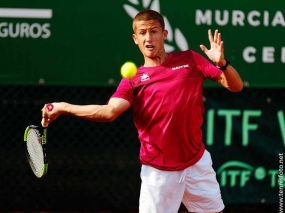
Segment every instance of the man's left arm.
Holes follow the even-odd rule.
[[[234,67],[230,65],[228,65],[217,80],[216,81],[224,87],[233,92],[238,92],[242,90],[243,88],[243,82],[240,76]]]
[[[219,78],[216,81],[226,88],[233,92],[237,92],[242,90],[243,86],[243,83],[241,78],[235,68],[230,65],[228,60],[224,57],[224,43],[221,38],[221,33],[219,33],[216,29],[213,37],[211,30],[208,30],[208,36],[210,44],[211,49],[207,49],[204,45],[200,45],[201,50],[206,54],[211,61],[223,71]]]

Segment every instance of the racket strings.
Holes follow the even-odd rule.
[[[41,143],[41,137],[39,131],[35,129],[30,129],[27,135],[27,154],[32,168],[37,176],[41,176],[43,172],[44,166],[44,154],[43,149]]]

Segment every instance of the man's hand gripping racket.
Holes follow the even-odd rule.
[[[40,178],[44,176],[47,172],[48,167],[47,156],[46,148],[47,140],[47,127],[50,122],[50,118],[44,117],[42,118],[41,124],[42,126],[31,125],[26,128],[24,134],[24,141],[26,145],[26,154],[27,158],[32,170],[36,177]],[[47,104],[44,108],[51,112],[54,108],[53,104]]]
[[[46,110],[45,110],[46,108],[48,112],[51,112],[52,111],[54,107],[53,104],[46,104],[42,110],[43,111],[43,115],[41,123],[42,127],[46,128],[49,124],[51,122],[51,118],[46,116],[46,112],[45,114]]]

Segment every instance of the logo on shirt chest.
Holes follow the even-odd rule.
[[[172,70],[176,70],[184,68],[188,68],[189,66],[189,64],[184,64],[186,65],[177,66],[172,68]]]
[[[146,73],[142,75],[141,78],[141,82],[143,82],[151,79],[150,78],[148,75],[148,73],[147,75]]]

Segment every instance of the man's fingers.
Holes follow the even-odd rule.
[[[46,105],[42,108],[41,112],[42,110],[42,116],[43,118],[48,117],[49,112],[48,111],[46,107]]]
[[[218,34],[218,30],[215,30],[214,35],[214,39],[212,40],[216,43],[218,43],[218,39],[219,35]]]
[[[49,103],[47,104],[45,104],[41,111],[42,111],[42,117],[50,117],[51,113],[51,111],[52,111],[54,107],[53,104]]]
[[[53,120],[51,118],[43,117],[41,121],[41,125],[44,127],[47,127]]]
[[[209,28],[208,33],[208,37],[211,44],[214,40],[211,30]]]
[[[221,33],[218,33],[217,36],[217,44],[220,45],[221,43]]]
[[[43,127],[47,127],[49,124],[53,119],[51,119],[52,115],[51,111],[52,111],[54,107],[53,104],[48,103],[50,104],[45,104],[41,111],[42,111],[42,117],[41,124]]]
[[[220,44],[221,46],[221,51],[223,55],[224,53],[224,42],[222,40]]]
[[[200,45],[201,50],[205,53],[209,50],[203,45]]]
[[[208,35],[210,43],[214,42],[215,43],[219,45],[220,45],[221,41],[222,41],[221,34],[222,33],[219,33],[217,29],[214,31],[214,35],[212,35],[212,33],[210,29],[208,31]]]
[[[47,127],[48,125],[48,123],[45,118],[42,118],[41,123],[41,124],[43,127]]]

